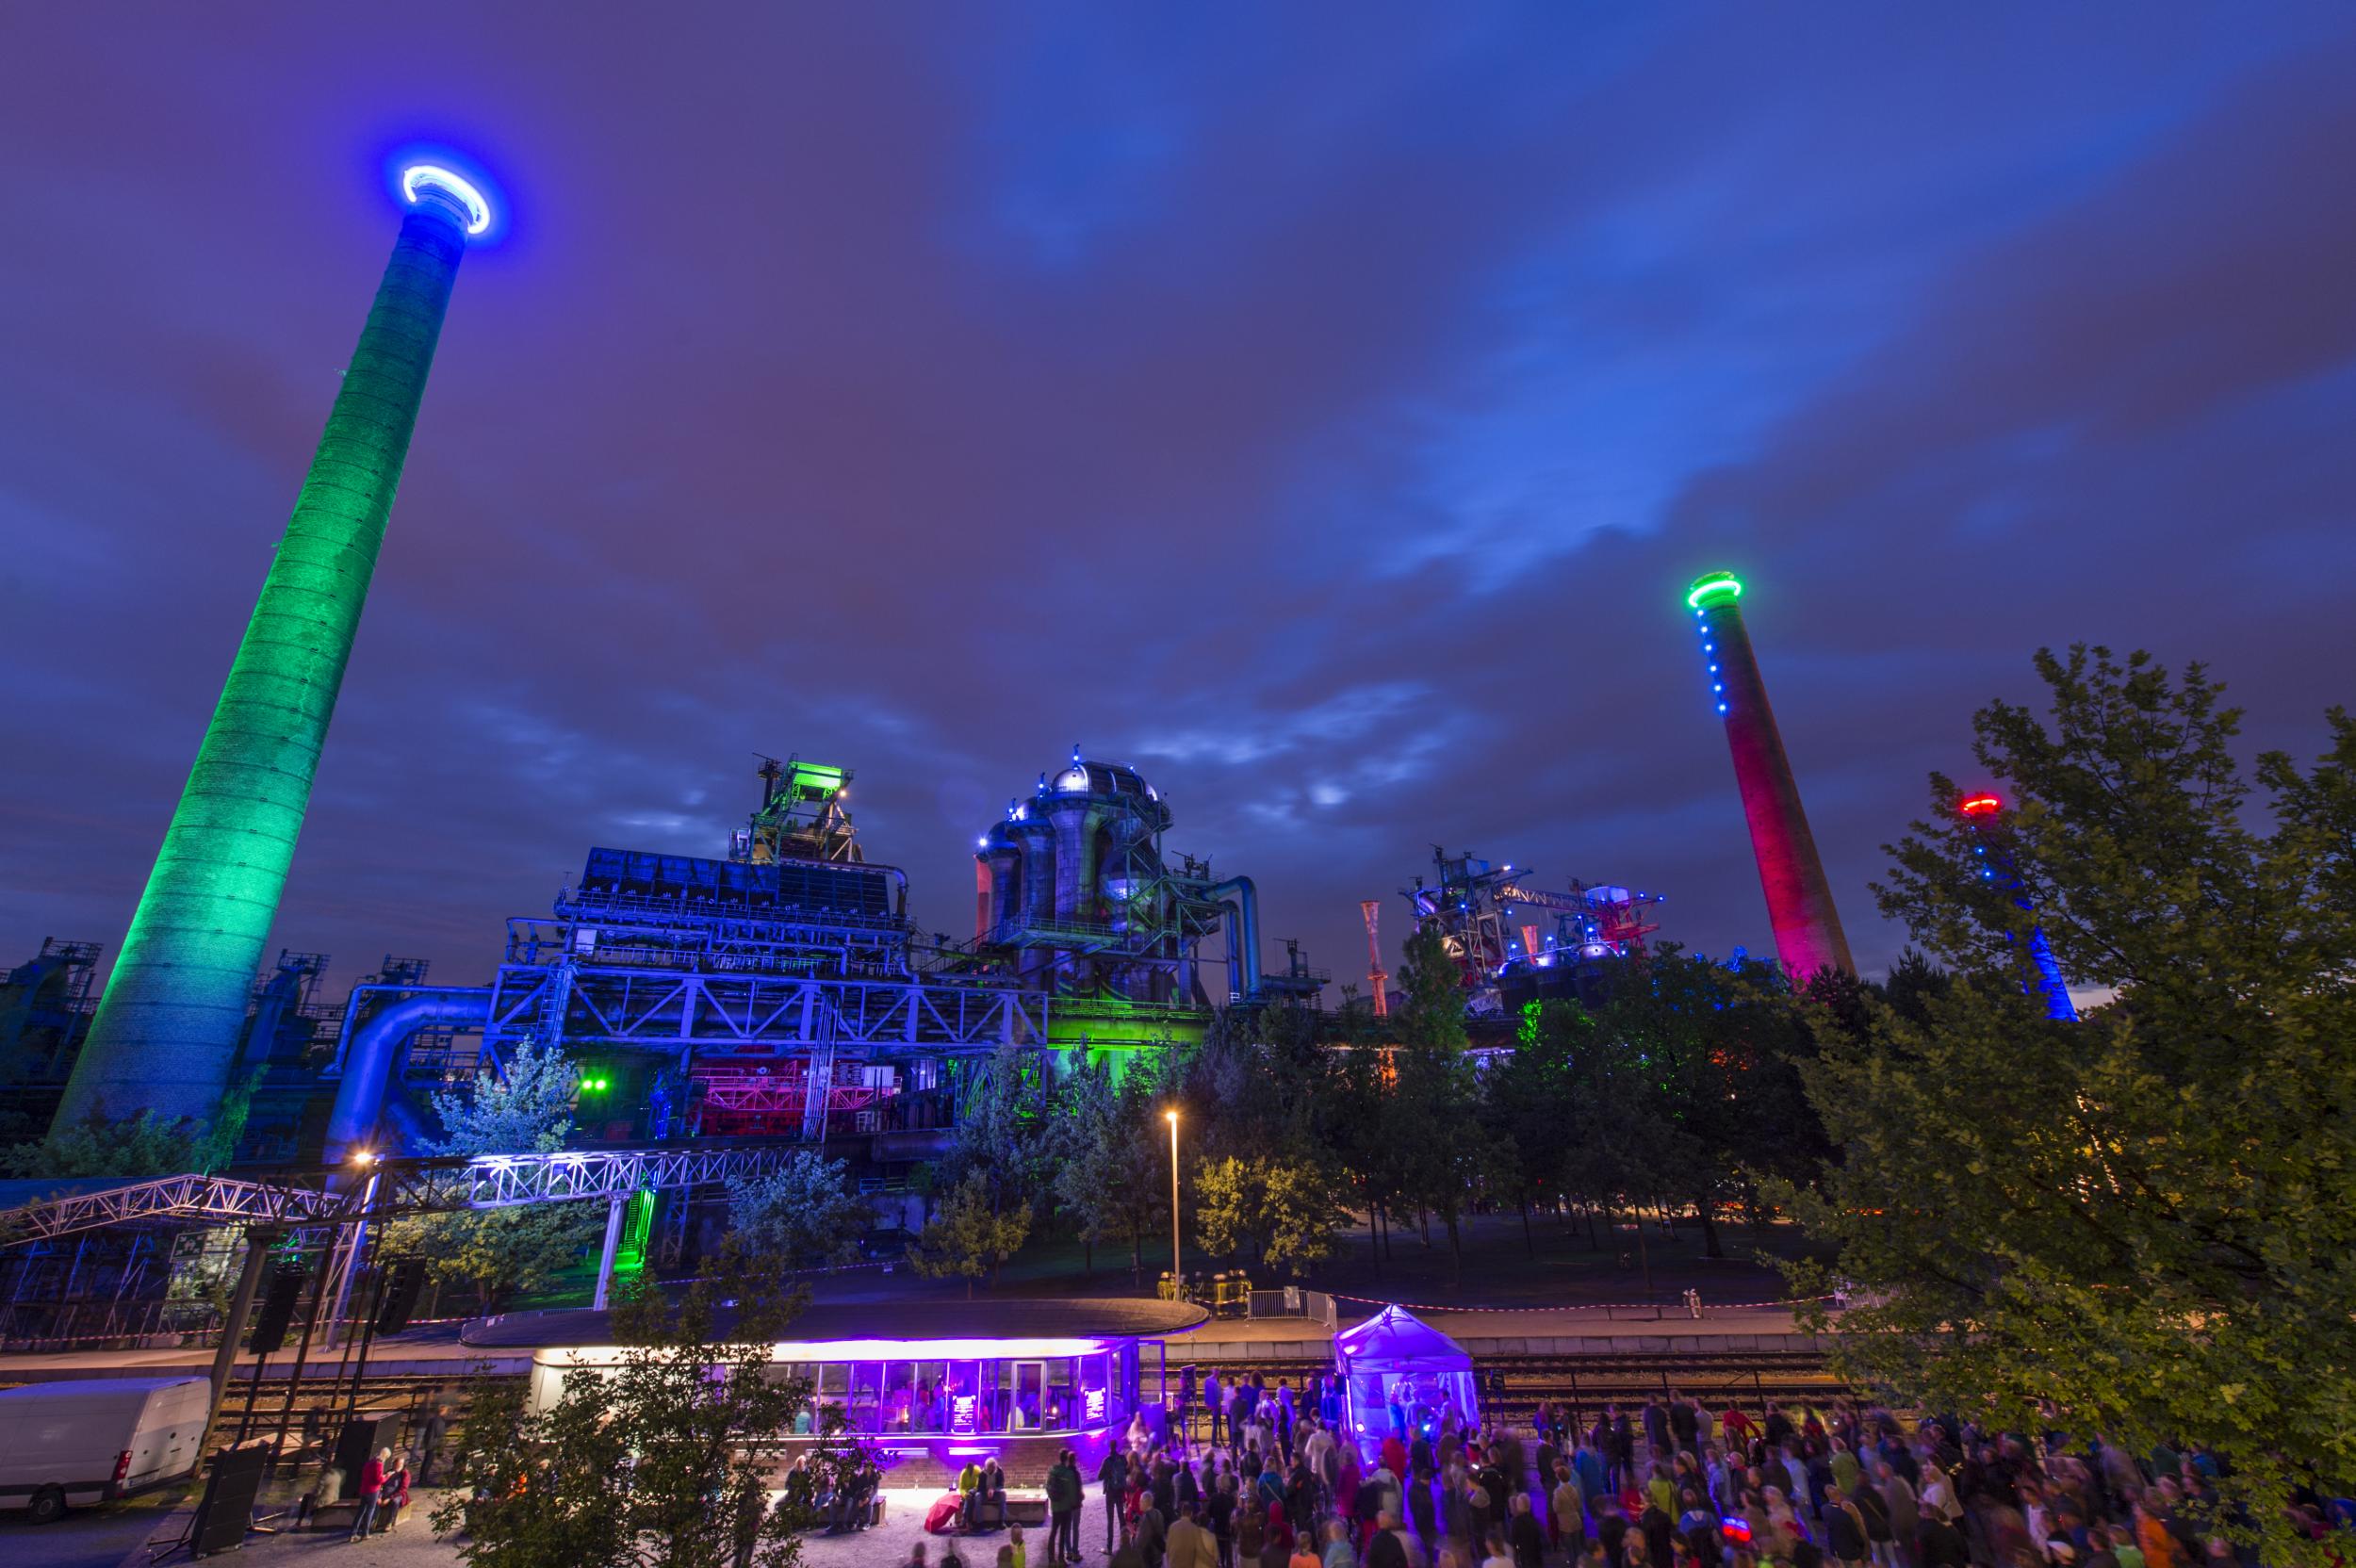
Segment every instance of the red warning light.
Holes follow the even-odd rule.
[[[2002,809],[2001,798],[1992,793],[1981,793],[1964,798],[1959,804],[1957,808],[1961,814],[1972,817],[1992,815]]]

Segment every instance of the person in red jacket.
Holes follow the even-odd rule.
[[[381,1448],[363,1465],[359,1478],[358,1505],[349,1540],[357,1542],[368,1535],[373,1523],[386,1475],[385,1462],[390,1456],[389,1448]]]

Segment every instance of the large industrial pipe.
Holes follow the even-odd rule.
[[[487,988],[450,988],[413,992],[384,1006],[348,1033],[343,1053],[342,1073],[327,1133],[324,1160],[332,1167],[343,1163],[354,1149],[366,1147],[375,1132],[399,1047],[421,1029],[436,1026],[486,1024],[492,994]]]
[[[1714,572],[1694,580],[1685,600],[1695,614],[1718,712],[1723,718],[1779,957],[1790,971],[1804,980],[1828,969],[1854,973],[1854,964],[1738,604],[1743,586],[1731,573]]]
[[[1208,897],[1227,908],[1225,930],[1231,999],[1248,1001],[1257,997],[1262,984],[1258,932],[1257,892],[1251,878],[1238,876],[1220,883],[1209,890]]]
[[[420,165],[406,170],[401,185],[410,205],[286,531],[280,542],[53,1124],[64,1128],[97,1114],[125,1120],[143,1111],[207,1124],[217,1113],[246,1020],[250,992],[291,861],[466,238],[490,227],[488,204],[468,183],[447,171]]]

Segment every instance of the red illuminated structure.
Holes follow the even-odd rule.
[[[1368,941],[1370,964],[1368,974],[1368,982],[1373,1016],[1380,1018],[1387,1016],[1387,984],[1389,976],[1383,967],[1379,935],[1379,901],[1364,900],[1360,906]]]
[[[1779,958],[1790,971],[1805,979],[1828,969],[1854,973],[1853,960],[1741,613],[1742,582],[1729,572],[1711,572],[1694,580],[1685,600],[1695,615],[1717,711],[1723,717]]]

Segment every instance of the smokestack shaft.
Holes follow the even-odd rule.
[[[391,508],[465,242],[461,217],[441,200],[422,200],[407,213],[283,539],[276,552],[59,1109],[59,1127],[96,1112],[123,1118],[144,1110],[207,1122],[220,1105],[254,978],[302,827],[314,777]]]
[[[1805,978],[1827,969],[1854,973],[1854,964],[1736,596],[1717,596],[1697,610],[1719,703],[1779,957],[1791,971]]]

